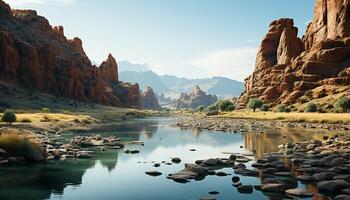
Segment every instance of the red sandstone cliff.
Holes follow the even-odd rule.
[[[106,61],[102,63],[100,67],[93,66],[91,62],[84,52],[82,42],[78,37],[70,40],[65,37],[63,26],[52,27],[44,17],[37,15],[36,11],[30,10],[11,10],[7,4],[0,0],[0,80],[15,83],[25,87],[43,92],[50,93],[83,101],[89,101],[109,105],[126,107],[139,108],[140,104],[139,85],[125,84],[118,81],[118,67],[116,62],[112,55],[109,55]]]
[[[251,97],[257,97],[272,106],[279,104],[284,104],[288,105],[298,103],[304,103],[314,99],[328,98],[327,100],[332,101],[331,96],[337,94],[350,94],[350,13],[350,0],[316,0],[316,4],[314,14],[314,18],[308,27],[305,36],[301,39],[297,37],[298,28],[294,27],[293,19],[280,19],[271,23],[269,30],[262,42],[259,50],[257,54],[255,70],[252,75],[245,80],[245,90],[239,99],[238,104],[243,108]]]

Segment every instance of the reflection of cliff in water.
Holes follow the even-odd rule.
[[[68,184],[73,185],[78,185],[82,183],[82,177],[87,169],[95,165],[95,160],[82,160],[84,161],[60,162],[50,163],[45,165],[31,166],[24,166],[20,168],[15,167],[13,168],[1,168],[0,175],[1,176],[0,183],[0,199],[19,199],[23,200],[30,199],[46,199],[50,197],[51,193],[59,194],[63,193],[64,189]],[[17,190],[28,191],[24,193],[17,193]]]
[[[256,157],[262,157],[266,153],[275,152],[279,151],[278,145],[291,142],[291,143],[296,142],[307,141],[305,140],[315,139],[322,140],[322,137],[326,135],[329,136],[336,135],[336,134],[340,135],[344,134],[343,132],[327,131],[322,130],[302,129],[304,130],[296,129],[283,128],[275,130],[266,130],[263,132],[258,134],[252,133],[243,134],[245,148],[250,149],[248,150],[255,151]]]
[[[87,131],[83,130],[77,131],[77,133],[81,133],[83,132],[86,134],[100,134],[104,136],[108,136],[117,135],[121,137],[121,138],[129,141],[138,140],[140,139],[140,134],[144,134],[146,138],[152,138],[155,133],[156,133],[158,129],[159,123],[157,120],[135,120],[131,121],[125,122],[95,127]]]
[[[80,185],[82,182],[82,178],[87,169],[94,167],[97,161],[98,161],[110,171],[116,167],[118,158],[116,152],[105,152],[96,156],[97,160],[93,159],[89,160],[75,160],[59,161],[50,163],[18,167],[10,167],[0,168],[0,199],[19,199],[23,200],[44,199],[50,198],[51,194],[63,194],[64,188],[68,185]],[[19,193],[16,191],[27,191]]]

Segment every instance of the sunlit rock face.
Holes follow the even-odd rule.
[[[266,103],[272,106],[283,104],[305,103],[314,99],[329,98],[329,102],[336,101],[332,97],[336,94],[349,94],[350,76],[349,77],[350,57],[350,18],[349,13],[350,5],[349,0],[341,0],[337,1],[329,0],[317,0],[316,2],[313,21],[308,26],[305,36],[301,39],[297,37],[298,31],[294,24],[292,19],[280,19],[271,23],[269,30],[261,43],[260,49],[257,54],[255,70],[252,75],[245,79],[245,90],[239,99],[237,104],[240,108],[245,107],[249,99],[253,97],[258,97]]]
[[[176,106],[177,109],[195,109],[200,106],[202,106],[206,107],[210,105],[215,103],[218,99],[216,95],[210,95],[201,90],[199,86],[195,86],[192,91],[192,93],[188,95],[189,94],[182,93],[180,97],[177,101]]]
[[[27,88],[49,93],[82,101],[89,101],[108,105],[137,108],[140,107],[139,89],[137,84],[123,84],[118,81],[118,67],[116,62],[112,55],[109,55],[106,61],[101,64],[100,68],[93,66],[83,50],[83,44],[80,38],[67,39],[64,34],[64,28],[61,26],[52,27],[44,17],[37,15],[37,12],[33,10],[11,10],[7,4],[0,0],[0,79],[3,81],[14,83]]]

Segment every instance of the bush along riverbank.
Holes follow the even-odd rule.
[[[186,164],[183,170],[168,175],[167,178],[179,183],[186,183],[192,180],[202,180],[209,176],[232,176],[232,185],[236,188],[238,192],[246,194],[252,194],[254,190],[258,190],[267,193],[271,196],[277,195],[288,196],[299,198],[308,197],[318,197],[326,199],[330,197],[337,200],[350,198],[350,137],[329,137],[325,136],[324,141],[312,140],[304,142],[281,144],[279,152],[269,154],[262,158],[254,160],[250,168],[247,163],[253,160],[253,155],[244,155],[232,154],[227,158],[211,158],[204,160],[198,160],[192,164]],[[241,181],[240,176],[246,176],[261,177],[262,180],[260,185],[250,185]],[[307,189],[298,188],[298,181],[314,187],[307,187]],[[224,168],[232,168],[232,174],[219,171]]]

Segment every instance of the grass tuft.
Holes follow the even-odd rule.
[[[25,137],[20,135],[14,134],[1,134],[0,137],[0,148],[4,150],[11,156],[22,157],[29,161],[41,161],[45,159],[44,153],[43,152],[39,145],[29,140]]]

